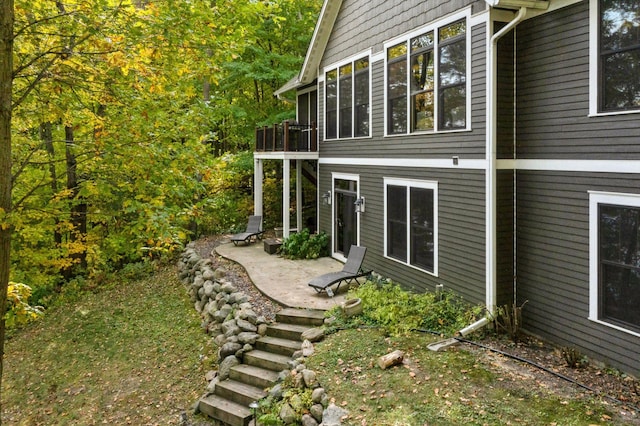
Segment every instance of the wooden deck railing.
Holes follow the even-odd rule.
[[[274,151],[293,152],[317,152],[317,128],[315,122],[310,125],[304,124],[296,124],[285,121],[285,122],[271,126],[260,127],[256,129],[256,141],[255,150],[262,152]]]

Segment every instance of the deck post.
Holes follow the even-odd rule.
[[[283,159],[283,200],[282,209],[283,231],[283,238],[288,238],[290,234],[290,216],[289,212],[290,198],[290,159]]]
[[[283,124],[283,148],[284,152],[289,152],[289,122],[287,119]]]
[[[254,215],[263,216],[263,159],[254,159]]]
[[[302,181],[302,160],[298,159],[296,162],[296,219],[297,233],[302,231],[303,211],[302,206],[302,192],[303,188]]]

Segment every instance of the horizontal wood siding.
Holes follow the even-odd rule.
[[[447,0],[436,2],[428,2],[417,0],[404,1],[364,0],[344,0],[335,23],[331,37],[327,45],[321,64],[321,68],[327,65],[349,57],[372,47],[374,53],[382,52],[384,43],[389,40],[471,5],[473,6],[472,13],[478,13],[486,8],[486,3],[481,0]]]
[[[640,338],[588,320],[589,300],[589,190],[631,193],[640,193],[640,175],[517,171],[516,219],[517,227],[517,298],[519,303],[527,302],[523,310],[524,325],[526,329],[549,339],[561,345],[577,347],[580,351],[629,372],[640,371]]]
[[[486,24],[481,24],[470,28],[472,61],[469,65],[471,73],[471,131],[461,131],[446,133],[429,133],[384,137],[385,121],[384,113],[385,61],[381,60],[371,64],[372,93],[371,98],[371,137],[354,139],[323,141],[320,145],[320,152],[323,157],[349,157],[354,156],[376,158],[450,158],[455,155],[461,158],[484,158],[486,141]],[[347,1],[343,4],[323,59],[321,67],[343,60],[368,49],[374,52],[382,52],[384,42],[427,24],[472,3],[467,0],[452,0],[441,3],[414,1],[395,2],[373,1]],[[319,114],[324,115],[324,108],[320,107]],[[480,8],[484,2],[476,2]]]
[[[624,159],[640,159],[640,127],[637,114],[629,114],[589,117],[589,18],[588,1],[582,2],[523,22],[516,28],[517,76],[517,158]]]
[[[360,194],[366,198],[366,212],[361,215],[361,244],[368,248],[365,266],[413,291],[421,292],[434,290],[437,284],[444,284],[445,289],[453,290],[472,303],[485,303],[485,242],[484,219],[485,179],[483,171],[429,169],[408,169],[397,170],[373,167],[361,167],[357,168],[322,164],[320,176],[320,192],[324,191],[331,186],[331,172],[360,174]],[[439,194],[439,276],[437,277],[384,257],[384,177],[437,181]],[[321,206],[320,229],[330,234],[331,228],[331,211],[329,206]]]
[[[497,306],[502,306],[513,302],[514,296],[514,235],[513,231],[514,223],[514,171],[502,170],[497,172],[497,198],[496,202],[497,206],[497,213],[496,236],[497,244],[496,254]]]

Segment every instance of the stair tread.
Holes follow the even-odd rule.
[[[324,320],[324,311],[320,310],[308,309],[288,308],[284,308],[276,313],[282,316],[297,317],[311,318],[316,319],[320,319]]]
[[[301,348],[302,343],[299,341],[270,336],[262,336],[257,342],[262,342],[268,344],[281,346],[291,348],[296,350]]]
[[[279,330],[284,330],[297,332],[301,332],[301,333],[309,329],[314,328],[313,326],[305,325],[294,324],[284,323],[275,323],[271,325],[268,328]]]
[[[199,405],[200,411],[212,417],[234,425],[244,425],[248,423],[252,414],[249,408],[243,405],[239,404],[214,394],[200,399],[200,403]],[[227,417],[216,412],[220,411],[227,414]]]
[[[245,353],[245,356],[249,356],[257,358],[267,359],[285,363],[292,359],[291,357],[283,355],[257,349]]]
[[[240,364],[232,367],[232,369],[249,375],[262,377],[268,380],[272,381],[276,381],[278,377],[278,373],[271,370],[269,370],[259,367],[247,364]]]
[[[221,387],[246,396],[256,401],[264,398],[267,394],[264,390],[254,386],[231,379],[228,379],[223,381],[216,384],[216,388]]]

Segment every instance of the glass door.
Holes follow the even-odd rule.
[[[358,244],[358,236],[357,217],[354,204],[358,196],[357,189],[357,181],[344,179],[334,179],[334,192],[335,196],[334,209],[334,234],[333,244],[334,254],[342,255],[346,258],[349,254],[349,250],[352,244]]]

